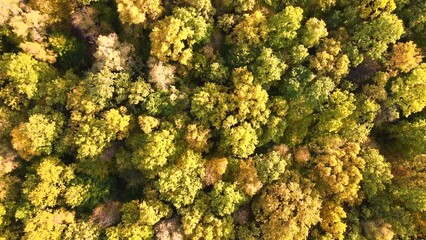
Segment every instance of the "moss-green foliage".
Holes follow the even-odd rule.
[[[396,79],[392,85],[392,89],[391,90],[395,98],[395,102],[402,110],[402,112],[406,117],[414,113],[422,111],[426,104],[425,98],[426,94],[426,84],[424,80],[426,73],[426,64],[421,64],[416,68],[407,76]]]
[[[134,200],[130,202],[124,203],[121,208],[122,216],[122,220],[119,225],[111,227],[106,230],[106,234],[109,239],[152,239],[154,235],[153,225],[158,222],[165,217],[170,217],[171,213],[171,209],[167,205],[156,199],[151,200],[146,200],[142,201]]]
[[[426,64],[423,56],[426,51],[426,3],[422,0],[74,0],[0,0],[0,240],[97,239],[204,239],[208,240],[231,239],[349,239],[354,240],[387,239],[426,239]]]
[[[19,153],[21,157],[27,160],[31,159],[32,157],[37,156],[44,154],[50,154],[52,151],[52,144],[55,139],[58,135],[59,130],[59,126],[52,120],[41,114],[37,114],[30,116],[28,122],[22,123],[16,128],[12,130],[11,134],[12,140],[11,142],[15,150]]]
[[[175,164],[164,170],[159,173],[159,178],[158,185],[160,196],[171,203],[178,208],[192,204],[199,190],[203,189],[201,180],[204,176],[203,160],[200,154],[188,151],[177,160]]]

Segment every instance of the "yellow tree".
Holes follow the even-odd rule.
[[[283,177],[281,181],[272,184],[262,189],[259,198],[254,201],[252,207],[257,222],[259,222],[262,235],[264,239],[304,239],[308,236],[310,228],[320,221],[320,215],[321,201],[318,193],[313,188],[313,184],[308,180],[295,173],[290,173]]]
[[[123,23],[130,24],[140,24],[145,27],[150,23],[154,21],[160,17],[164,10],[162,4],[160,0],[116,0],[117,6],[117,10],[119,14],[120,19]]]
[[[421,49],[417,48],[417,45],[411,41],[405,43],[401,42],[396,43],[393,47],[389,59],[387,63],[387,67],[388,71],[390,71],[393,76],[396,76],[399,71],[406,73],[419,65],[422,61],[423,57],[421,53]]]

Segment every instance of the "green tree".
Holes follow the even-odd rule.
[[[423,79],[426,75],[426,64],[421,64],[411,72],[411,74],[405,77],[400,77],[395,80],[392,85],[391,90],[395,104],[397,104],[401,109],[403,114],[407,117],[413,113],[420,112],[426,105],[426,85]]]
[[[172,202],[175,207],[178,208],[192,204],[198,192],[203,187],[202,182],[205,173],[203,165],[204,161],[201,156],[201,154],[188,150],[175,163],[159,173],[159,177],[158,186],[161,198],[163,198],[167,201]]]
[[[309,18],[301,30],[301,42],[305,47],[310,48],[318,44],[321,38],[326,37],[328,34],[325,22],[316,18]]]
[[[422,119],[418,119],[412,122],[406,121],[401,121],[391,126],[385,131],[389,133],[392,144],[392,148],[390,145],[389,147],[407,156],[415,156],[418,154],[424,153],[426,150],[426,140],[425,136],[426,130],[426,120]]]
[[[203,17],[199,16],[193,8],[179,8],[174,11],[173,15],[165,18],[156,23],[150,35],[151,44],[151,54],[163,62],[173,61],[178,62],[183,65],[189,65],[193,54],[192,48],[194,44],[200,43],[205,41],[208,39],[210,32],[210,25]]]
[[[163,129],[154,132],[146,136],[140,144],[139,148],[135,150],[132,159],[133,164],[140,170],[145,170],[149,171],[156,170],[166,165],[169,159],[175,152],[176,148],[174,142],[175,138],[175,134],[173,130]]]
[[[48,119],[50,118],[46,116],[41,114],[36,114],[29,117],[28,122],[21,123],[18,127],[13,129],[11,133],[12,139],[12,144],[15,150],[17,150],[21,157],[28,160],[35,156],[39,156],[44,154],[48,155],[52,152],[53,144],[54,140],[58,137],[58,133],[60,132],[59,127],[54,120]]]
[[[353,43],[352,48],[357,47],[361,53],[373,59],[380,59],[383,52],[387,50],[389,44],[394,43],[401,37],[404,32],[404,28],[403,23],[396,15],[385,12],[375,19],[371,21],[364,22],[355,28],[354,34],[352,38]]]
[[[343,124],[343,120],[349,116],[356,108],[355,103],[354,105],[355,100],[354,95],[346,91],[337,90],[332,93],[329,97],[328,104],[325,105],[324,108],[318,117],[319,122],[318,123],[318,127],[319,131],[326,132],[337,132],[341,128]]]
[[[77,158],[81,160],[88,158],[93,158],[98,157],[107,146],[109,146],[110,142],[116,139],[123,140],[126,136],[128,131],[130,116],[126,114],[126,108],[123,107],[119,109],[112,109],[104,112],[102,118],[84,117],[75,122],[73,127],[76,131],[71,135],[72,141],[71,145],[77,148]],[[78,116],[79,119],[82,116]]]
[[[47,239],[64,239],[65,233],[67,230],[69,225],[73,224],[75,220],[75,216],[73,213],[66,210],[62,208],[63,209],[49,210],[38,210],[32,218],[26,220],[24,230],[24,239],[34,239],[38,240]]]
[[[35,170],[35,174],[31,174],[27,176],[27,179],[23,185],[24,186],[23,193],[26,194],[30,202],[37,207],[42,209],[48,207],[53,207],[57,205],[60,196],[64,194],[68,185],[75,177],[72,167],[68,167],[61,163],[60,159],[53,157],[47,157],[42,160],[38,165]]]
[[[228,111],[232,110],[232,105],[229,103],[230,99],[229,95],[226,91],[227,89],[223,86],[212,83],[208,83],[200,88],[196,89],[191,101],[191,112],[200,120],[205,123],[209,123],[216,128],[221,128],[222,122],[226,116]]]
[[[256,11],[250,14],[244,14],[242,20],[236,25],[231,33],[227,36],[226,40],[228,44],[233,44],[237,46],[242,48],[247,47],[260,47],[264,43],[267,38],[268,34],[268,28],[266,24],[267,23],[266,18],[261,11]]]
[[[219,239],[223,238],[226,239],[231,239],[235,236],[233,219],[229,214],[223,217],[219,217],[212,213],[209,206],[212,199],[207,195],[205,193],[201,193],[194,203],[194,204],[186,208],[180,210],[180,214],[182,215],[182,225],[185,235],[194,239],[204,239],[208,240]]]
[[[252,154],[253,154],[255,150],[258,143],[258,139],[256,131],[250,123],[244,122],[242,124],[234,127],[224,129],[223,132],[222,142],[221,145],[224,150],[229,149],[233,156],[244,158],[246,158]]]
[[[42,63],[40,63],[29,55],[24,53],[19,53],[17,54],[6,54],[2,56],[2,60],[0,62],[0,69],[2,73],[0,75],[0,82],[2,86],[0,89],[0,98],[3,99],[4,103],[13,109],[20,109],[20,108],[28,105],[28,100],[36,99],[40,90],[39,85],[42,79],[46,80],[55,75],[54,71],[46,65]]]
[[[385,158],[381,155],[377,149],[371,148],[367,148],[361,152],[361,156],[365,161],[365,169],[363,172],[363,178],[361,182],[361,186],[363,191],[368,198],[372,198],[380,192],[386,189],[387,185],[391,183],[393,176],[391,172],[391,166],[389,162],[386,162]]]
[[[365,0],[361,0],[358,6],[359,7],[360,15],[363,18],[373,18],[377,17],[381,14],[387,12],[385,13],[389,13],[396,9],[396,5],[394,0],[383,0],[379,1]]]
[[[269,33],[268,38],[268,42],[269,46],[274,49],[287,48],[291,47],[296,44],[297,40],[297,31],[301,26],[301,22],[303,18],[303,10],[299,7],[287,6],[284,10],[276,14],[269,19],[268,23]]]
[[[231,102],[232,106],[235,106],[236,114],[229,117],[225,121],[233,122],[234,118],[239,122],[247,121],[251,123],[254,128],[259,128],[261,124],[265,124],[270,113],[270,112],[267,106],[268,98],[268,93],[258,84],[254,83],[254,78],[252,73],[245,68],[238,68],[233,71],[232,78],[235,88],[231,96]]]
[[[113,226],[106,229],[106,234],[109,239],[152,239],[154,236],[154,231],[153,226],[163,218],[167,218],[171,216],[171,209],[165,204],[157,199],[153,199],[151,200],[135,200],[125,203],[121,208],[122,216],[122,220],[117,226]]]
[[[231,214],[237,210],[240,206],[247,202],[247,196],[239,189],[238,183],[231,183],[220,181],[213,185],[213,190],[209,194],[212,200],[210,204],[212,208],[212,212],[213,212],[219,216],[223,217]]]
[[[424,188],[426,155],[424,154],[415,156],[411,161],[405,161],[402,163],[401,170],[400,174],[395,174],[394,184],[394,188],[392,189],[392,193],[407,209],[411,211],[415,211],[424,212],[426,209],[426,200],[425,202],[426,189]]]
[[[118,85],[123,82],[126,83],[130,77],[128,73],[120,72],[113,72],[106,68],[104,68],[99,72],[89,72],[86,78],[71,90],[68,94],[67,103],[66,107],[75,114],[75,117],[82,114],[89,114],[91,115],[102,110],[106,107],[111,105],[111,100],[116,92],[118,95]]]
[[[253,69],[253,73],[257,81],[262,84],[266,84],[275,81],[279,81],[284,72],[287,67],[283,60],[274,55],[273,50],[269,48],[262,48],[259,56],[256,60],[252,68]]]
[[[242,16],[242,20],[237,23],[233,28],[232,32],[225,37],[225,43],[231,46],[229,55],[229,59],[232,64],[237,66],[246,64],[250,62],[255,59],[257,50],[255,49],[262,47],[268,39],[268,29],[266,16],[260,11],[256,11],[251,13],[247,13]]]
[[[284,174],[287,167],[290,163],[290,158],[291,156],[288,151],[290,151],[286,145],[278,145],[273,148],[266,154],[254,157],[254,162],[257,173],[261,182],[265,184],[274,182],[280,179],[281,175]]]

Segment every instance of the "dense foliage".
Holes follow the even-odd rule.
[[[73,239],[207,239],[329,239],[378,240],[426,238],[426,62],[422,62],[426,49],[426,0],[78,0],[0,0],[0,239],[32,239],[36,240]]]

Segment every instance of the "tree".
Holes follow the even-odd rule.
[[[154,231],[153,226],[163,218],[169,218],[171,215],[171,209],[165,204],[157,199],[150,200],[135,200],[125,203],[121,208],[122,216],[122,220],[117,226],[113,226],[106,229],[106,234],[109,239],[124,239],[122,238],[131,239],[150,239],[154,237]]]
[[[294,100],[298,97],[303,94],[305,89],[309,84],[311,82],[315,79],[316,75],[309,68],[302,66],[298,66],[293,68],[288,72],[280,83],[279,88],[281,95],[287,100]],[[302,97],[298,100],[300,100],[304,97]]]
[[[228,79],[229,75],[229,67],[225,65],[225,60],[218,53],[212,45],[215,44],[222,44],[219,39],[217,43],[213,42],[208,45],[204,47],[199,51],[195,53],[193,58],[192,65],[192,70],[191,72],[194,78],[199,79],[206,82],[211,82],[223,84]],[[217,37],[220,39],[223,36],[219,35]],[[218,49],[221,46],[217,46]]]
[[[20,54],[6,55],[2,56],[1,67],[2,72],[1,77],[1,83],[6,85],[0,89],[0,97],[4,100],[7,105],[13,109],[19,109],[21,105],[25,105],[25,99],[35,99],[38,88],[38,84],[40,76],[41,67],[37,60],[36,60],[29,55],[24,53],[18,53]]]
[[[72,2],[61,0],[50,0],[34,1],[32,0],[27,3],[29,7],[30,7],[35,10],[40,11],[40,13],[44,14],[49,17],[47,18],[48,23],[68,22],[69,20],[69,15],[72,10],[76,7],[76,3],[71,1]]]
[[[425,191],[424,185],[425,177],[425,171],[426,155],[422,154],[416,156],[413,158],[401,161],[398,166],[398,170],[394,175],[393,185],[391,191],[391,197],[395,199],[395,202],[409,214],[413,214],[413,212],[418,212],[416,213],[424,212],[426,208],[426,202],[424,201]],[[424,218],[423,214],[419,214],[416,220],[411,222],[412,223],[420,225],[418,227],[422,228],[422,222]],[[406,230],[403,227],[402,230]]]
[[[277,145],[268,152],[267,154],[254,157],[254,164],[257,171],[257,174],[262,183],[266,185],[275,181],[279,180],[280,178],[285,172],[290,162],[291,155],[288,153],[289,149],[286,145]]]
[[[124,107],[120,107],[119,109],[111,109],[105,112],[104,111],[103,117],[106,123],[107,128],[115,135],[118,140],[123,140],[128,134],[131,117],[131,116],[126,114],[128,110]]]
[[[37,8],[42,11],[35,10],[33,9],[34,5],[30,2],[28,6],[18,1],[6,1],[2,4],[7,10],[0,21],[2,22],[7,30],[5,35],[9,37],[9,40],[20,47],[22,51],[41,61],[45,61],[49,63],[55,63],[57,55],[52,50],[48,48],[47,38],[47,29],[51,23],[59,20],[58,16],[49,15],[43,12],[47,12],[57,10],[62,11],[71,5],[66,4],[58,8],[58,2],[54,1],[44,1],[39,5],[34,6]],[[67,18],[64,13],[61,17]],[[54,10],[50,7],[57,8]]]
[[[239,186],[244,190],[245,194],[251,197],[257,193],[262,187],[262,183],[259,178],[257,173],[257,169],[255,167],[254,162],[251,158],[247,160],[240,160],[239,163],[238,175],[236,178],[237,181]]]
[[[53,207],[57,205],[60,196],[65,193],[69,184],[75,177],[72,167],[68,167],[61,163],[60,159],[53,157],[47,157],[42,160],[35,169],[35,174],[28,175],[26,180],[23,185],[24,186],[23,193],[26,194],[30,202],[41,209],[49,207]]]
[[[256,11],[250,14],[244,14],[242,20],[236,25],[231,33],[227,37],[226,42],[229,44],[233,44],[237,46],[242,48],[247,47],[258,47],[262,45],[266,41],[268,34],[268,28],[266,24],[267,23],[266,18],[260,11]]]
[[[353,47],[357,47],[361,53],[365,53],[365,55],[373,59],[380,59],[383,52],[388,48],[388,44],[394,43],[401,37],[404,32],[403,22],[399,19],[396,15],[385,12],[383,13],[377,18],[369,22],[364,22],[356,28],[354,34],[352,38],[353,43]]]
[[[174,72],[175,72],[175,68],[174,66],[169,64],[165,64],[160,61],[156,62],[152,61],[149,64],[150,69],[149,76],[150,76],[149,81],[155,85],[157,89],[163,90],[167,89],[170,85],[174,83],[175,79]]]
[[[310,59],[310,66],[317,71],[319,76],[328,76],[332,78],[335,83],[339,83],[342,77],[346,76],[349,72],[349,68],[350,62],[348,57],[346,54],[342,54],[341,51],[340,42],[333,39],[324,39],[321,44],[316,53],[315,56]]]
[[[301,30],[301,42],[305,47],[310,48],[318,44],[321,38],[326,37],[328,34],[325,22],[316,18],[309,18]]]
[[[129,84],[129,94],[128,99],[130,104],[135,105],[136,105],[141,102],[144,102],[153,90],[150,84],[146,83],[143,78],[138,78],[138,80]]]
[[[96,8],[88,6],[84,6],[84,7],[76,9],[71,16],[71,23],[74,28],[82,35],[85,40],[91,43],[95,43],[99,35],[103,34],[107,35],[112,32],[112,26],[106,22],[102,20],[102,14],[100,10]],[[105,5],[101,6],[105,9],[108,7]]]
[[[411,74],[405,77],[400,77],[395,80],[392,85],[391,89],[393,100],[401,109],[403,114],[407,117],[413,113],[420,112],[426,105],[426,85],[423,80],[426,73],[426,64],[421,64],[411,72]]]
[[[203,17],[199,16],[193,8],[179,8],[174,11],[173,16],[169,16],[156,23],[150,35],[151,44],[151,55],[155,56],[161,61],[165,63],[171,61],[178,62],[183,65],[189,65],[193,54],[192,48],[194,44],[200,43],[205,41],[208,39],[210,32],[210,25]]]
[[[166,165],[169,159],[174,153],[176,149],[174,144],[175,136],[174,131],[166,129],[162,129],[154,132],[146,136],[140,146],[140,148],[136,149],[132,157],[132,161],[138,169],[150,171],[155,170]]]
[[[30,116],[28,122],[21,123],[18,127],[13,129],[11,133],[12,139],[12,144],[15,150],[17,150],[21,157],[28,160],[35,156],[39,156],[45,154],[49,155],[52,151],[52,144],[58,136],[59,130],[57,125],[55,121],[50,119],[46,116],[41,114],[37,114]]]
[[[406,43],[399,42],[394,45],[387,64],[387,69],[395,74],[399,71],[407,73],[416,67],[422,62],[422,58],[421,51],[416,44],[411,41]]]
[[[214,158],[207,161],[206,160],[205,167],[205,172],[203,181],[205,185],[210,186],[208,185],[212,185],[221,180],[223,174],[226,172],[228,164],[228,160],[225,158]]]
[[[322,218],[320,225],[321,229],[326,233],[319,237],[323,239],[337,239],[341,240],[344,239],[344,234],[347,227],[343,219],[347,217],[345,210],[338,203],[331,201],[327,201],[322,204],[320,217],[321,215],[321,220]]]
[[[294,174],[290,174],[285,176],[282,180],[268,186],[262,190],[258,199],[252,205],[256,220],[259,222],[262,235],[265,239],[306,239],[309,233],[309,229],[320,221],[320,215],[321,201],[319,195],[313,189],[312,183],[298,175]]]
[[[195,115],[198,119],[205,123],[210,124],[215,128],[219,128],[226,116],[228,111],[232,110],[229,98],[230,98],[224,86],[219,85],[212,83],[208,83],[202,87],[197,89],[194,94],[191,100],[191,113]]]
[[[188,143],[189,147],[195,150],[196,151],[208,152],[210,147],[211,143],[208,141],[211,136],[210,129],[209,129],[202,125],[192,124],[191,124],[187,126],[187,131],[185,137],[186,142]]]
[[[36,212],[35,216],[29,219],[25,223],[24,233],[25,232],[24,239],[35,239],[39,240],[44,239],[63,239],[69,225],[75,221],[75,217],[73,213],[65,210],[66,209],[59,209],[55,210],[40,210]]]
[[[85,159],[98,157],[109,144],[116,139],[122,140],[127,134],[130,120],[130,116],[126,115],[126,108],[123,107],[119,109],[112,109],[103,113],[103,118],[85,117],[76,121],[75,131],[72,135],[73,143],[71,144],[77,147],[77,158],[81,160]]]
[[[396,9],[396,5],[394,0],[370,1],[372,0],[364,0],[360,2],[359,6],[360,16],[363,18],[375,18],[379,16],[380,14],[385,13],[389,13]]]
[[[234,127],[224,129],[223,133],[222,149],[229,149],[233,156],[244,158],[246,158],[250,155],[254,153],[255,150],[258,143],[258,138],[255,130],[250,123],[244,122],[242,124]]]
[[[225,43],[230,45],[230,53],[228,58],[232,65],[239,66],[247,64],[255,59],[256,55],[256,48],[260,48],[264,45],[268,38],[268,31],[267,20],[265,16],[261,11],[258,10],[252,13],[247,13],[243,15],[241,20],[234,26],[232,32],[225,37]]]
[[[246,121],[251,123],[254,128],[259,128],[262,124],[266,123],[268,117],[270,113],[269,109],[267,107],[268,97],[268,93],[258,84],[254,84],[254,78],[251,72],[246,69],[248,68],[238,68],[233,71],[232,78],[235,88],[231,96],[231,102],[234,107],[235,105],[236,114],[229,117],[224,121],[234,121],[234,119],[240,122]]]
[[[160,240],[165,240],[172,239],[176,240],[181,239],[184,237],[182,227],[180,226],[179,219],[175,218],[168,219],[160,221],[155,227],[155,231],[156,231],[155,237]]]
[[[344,202],[355,203],[359,196],[360,184],[362,178],[362,173],[365,167],[365,160],[359,156],[360,151],[360,147],[359,143],[353,142],[346,142],[338,136],[334,135],[326,135],[320,137],[312,142],[311,149],[317,154],[313,161],[316,165],[314,169],[315,175],[318,176],[322,186],[320,187],[322,195],[332,197],[339,202]]]
[[[109,186],[105,182],[87,177],[83,177],[76,175],[73,167],[64,165],[59,158],[51,156],[49,157],[43,158],[41,162],[35,166],[34,172],[27,175],[26,180],[23,184],[23,192],[30,203],[38,209],[44,209],[46,210],[54,208],[56,206],[67,206],[71,208],[91,208],[107,197],[109,193]]]
[[[239,189],[237,182],[231,183],[219,181],[213,185],[213,190],[209,194],[211,197],[211,202],[210,204],[212,208],[212,212],[213,212],[219,216],[223,217],[228,216],[234,212],[242,205],[247,202],[247,196]]]
[[[145,27],[147,27],[149,23],[153,22],[161,16],[164,10],[161,1],[155,0],[156,1],[136,0],[116,0],[117,4],[117,10],[119,14],[121,22],[128,24],[140,24]]]
[[[314,119],[312,115],[314,109],[311,103],[303,96],[301,96],[292,100],[289,104],[289,109],[286,118],[287,126],[284,132],[283,137],[284,137],[283,142],[291,146],[295,146],[302,143],[307,136],[309,131],[309,127],[310,127]]]
[[[268,108],[270,109],[271,113],[266,123],[262,128],[263,132],[259,140],[259,146],[269,143],[271,141],[275,143],[279,143],[284,134],[287,124],[285,117],[287,113],[288,109],[288,104],[286,100],[281,97],[274,97],[268,101]]]
[[[125,43],[120,43],[117,34],[110,34],[106,36],[100,35],[97,39],[97,47],[98,45],[97,51],[93,54],[96,59],[95,63],[93,67],[97,70],[101,70],[105,68],[111,71],[120,71],[127,68],[131,60],[130,53],[135,50],[132,45]]]
[[[262,48],[261,52],[259,56],[256,60],[254,66],[252,67],[254,76],[256,77],[256,81],[262,84],[267,84],[273,81],[279,81],[285,70],[287,66],[283,61],[273,54],[273,50],[269,48]]]
[[[80,78],[71,71],[67,71],[63,76],[59,76],[51,81],[44,81],[40,82],[40,90],[44,92],[42,95],[46,104],[52,106],[59,104],[65,106],[67,102],[67,95],[70,90],[76,85]]]
[[[318,127],[319,131],[328,132],[337,132],[341,128],[343,124],[343,120],[349,116],[356,108],[355,103],[354,105],[355,100],[354,95],[345,91],[344,92],[337,90],[332,93],[329,97],[328,104],[324,106],[324,108],[318,117],[319,122],[318,123]]]
[[[130,76],[126,73],[120,73],[122,72],[114,73],[104,67],[100,72],[90,72],[85,79],[85,81],[80,81],[80,83],[76,86],[68,93],[67,103],[66,108],[71,111],[76,115],[85,114],[91,115],[102,110],[110,104],[110,100],[114,95],[115,90],[119,88],[115,85],[121,82],[127,82]]]
[[[399,152],[406,156],[415,156],[418,154],[424,153],[426,149],[426,141],[425,137],[426,129],[426,120],[422,119],[418,119],[412,122],[406,121],[401,121],[395,124],[390,126],[386,132],[390,135],[390,139],[393,141],[394,149]]]
[[[300,7],[287,6],[284,10],[278,13],[269,19],[268,24],[269,32],[268,39],[268,43],[270,47],[274,49],[287,48],[291,47],[296,44],[297,40],[297,31],[301,26],[301,22],[303,18],[303,11]]]
[[[361,152],[361,156],[365,161],[365,168],[363,172],[363,178],[361,182],[361,186],[364,193],[366,194],[367,198],[372,198],[380,192],[385,190],[390,183],[393,177],[391,170],[391,166],[379,152],[377,149],[371,148],[367,148]]]
[[[425,3],[419,0],[409,0],[411,1],[401,2],[397,7],[397,13],[404,21],[407,27],[407,31],[409,36],[416,42],[424,48],[425,47],[424,43],[424,39],[425,39],[423,34],[421,34],[424,30],[426,26],[426,22],[424,19],[424,11],[426,7]]]
[[[183,229],[186,236],[189,236],[194,239],[204,239],[209,240],[225,238],[226,239],[233,239],[235,234],[233,224],[233,219],[229,214],[223,217],[219,217],[210,211],[209,206],[212,199],[207,195],[205,193],[201,193],[200,195],[192,205],[179,211],[182,216],[182,220],[181,220]]]
[[[201,154],[188,150],[175,163],[159,173],[159,177],[158,186],[161,198],[163,198],[167,201],[172,202],[175,207],[179,209],[180,208],[192,204],[199,190],[201,190],[203,185],[202,180],[205,174],[203,165],[204,163]]]
[[[92,215],[90,216],[90,220],[95,223],[101,228],[104,229],[116,224],[120,221],[121,216],[120,209],[121,205],[120,202],[116,201],[108,201],[104,204],[98,205],[93,211]]]

